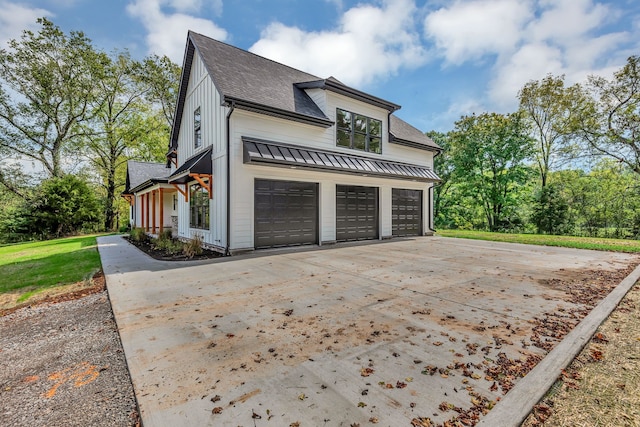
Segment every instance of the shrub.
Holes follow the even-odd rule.
[[[144,242],[149,240],[149,238],[144,229],[140,227],[137,227],[132,229],[130,233],[130,237],[133,241],[140,242]]]
[[[192,239],[191,239],[184,244],[183,252],[187,257],[192,258],[197,255],[202,254],[203,250],[203,238],[201,234],[195,234]]]

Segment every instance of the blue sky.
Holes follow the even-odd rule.
[[[548,73],[565,75],[567,83],[582,82],[590,73],[608,76],[625,64],[627,56],[640,54],[640,2],[635,0],[436,0],[154,0],[0,0],[0,46],[5,47],[6,40],[19,37],[24,28],[35,28],[36,17],[46,16],[65,31],[82,30],[103,50],[129,49],[135,57],[141,58],[150,53],[165,54],[181,65],[186,32],[190,29],[323,77],[333,76],[352,86],[401,105],[398,115],[422,130],[449,131],[461,115],[487,111],[510,112],[517,108],[517,91],[529,80],[542,78]]]

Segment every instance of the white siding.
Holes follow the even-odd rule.
[[[194,57],[189,78],[178,140],[178,166],[182,165],[185,161],[209,146],[213,146],[212,160],[213,164],[213,197],[210,201],[210,223],[209,230],[192,229],[189,225],[190,218],[189,211],[189,203],[185,201],[183,195],[179,196],[178,211],[179,221],[178,236],[188,238],[193,237],[196,233],[202,235],[205,243],[223,248],[226,244],[226,162],[225,158],[226,150],[226,115],[228,108],[221,106],[221,98],[211,79],[207,73],[203,63],[197,52]],[[194,146],[194,110],[200,107],[201,121],[202,145],[196,150]]]

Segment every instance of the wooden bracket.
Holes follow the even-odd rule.
[[[188,202],[189,200],[189,193],[187,188],[187,184],[184,184],[184,189],[178,184],[172,183],[171,185],[177,189],[183,196],[185,198],[185,202]]]
[[[206,189],[209,194],[209,199],[212,199],[212,185],[213,181],[212,179],[212,175],[206,174],[195,174],[191,173],[193,174],[189,174],[189,176],[195,179],[202,187]],[[203,181],[207,179],[207,182]]]
[[[133,206],[134,204],[135,197],[133,195],[129,194],[123,194],[122,197],[127,200],[130,206]]]

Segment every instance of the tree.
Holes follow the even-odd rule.
[[[159,105],[163,115],[170,130],[173,125],[175,115],[181,74],[181,67],[174,63],[166,56],[151,55],[144,60],[139,69],[139,77],[141,81],[148,89],[146,96],[149,101]]]
[[[564,234],[570,229],[569,220],[569,206],[558,184],[550,184],[539,188],[535,197],[532,211],[531,220],[536,227],[538,233],[557,234]]]
[[[31,202],[31,207],[30,211],[33,218],[32,233],[58,237],[63,235],[77,232],[85,228],[94,228],[100,220],[100,205],[93,190],[88,186],[84,180],[72,175],[66,175],[62,177],[54,177],[43,181],[39,190]]]
[[[626,65],[615,73],[611,80],[598,76],[590,76],[588,80],[587,91],[589,98],[581,109],[579,114],[574,122],[574,127],[596,152],[612,157],[622,163],[626,164],[636,173],[640,174],[640,56],[633,56],[628,58]]]
[[[17,158],[26,158],[39,162],[49,176],[58,177],[63,176],[62,153],[75,154],[74,146],[81,134],[79,124],[86,120],[90,112],[89,107],[96,94],[94,89],[97,65],[105,61],[105,55],[95,51],[89,39],[81,32],[71,32],[68,36],[44,17],[37,21],[41,26],[39,32],[24,31],[20,40],[9,40],[9,50],[0,50],[0,146]],[[11,188],[7,175],[0,172],[0,181]]]
[[[527,182],[528,170],[522,162],[532,154],[532,141],[528,134],[528,129],[521,113],[505,115],[494,113],[484,113],[480,115],[466,116],[457,121],[450,137],[452,161],[455,167],[456,179],[464,192],[475,199],[481,205],[490,231],[496,231],[508,225],[509,216],[518,204],[518,187]]]
[[[548,75],[540,81],[530,80],[518,93],[520,108],[526,115],[531,124],[532,135],[538,144],[535,153],[535,158],[539,170],[542,188],[546,186],[549,171],[572,155],[574,148],[571,144],[571,121],[581,92],[579,86],[564,87],[564,76],[556,76]]]
[[[83,142],[83,147],[89,162],[100,176],[105,194],[104,203],[105,207],[104,224],[105,231],[114,229],[117,189],[124,184],[117,181],[117,171],[125,166],[127,160],[126,153],[127,148],[133,145],[138,137],[145,134],[149,130],[140,127],[140,116],[146,114],[145,107],[142,103],[142,98],[147,89],[136,83],[134,71],[136,64],[127,53],[119,53],[102,67],[99,78],[95,82],[99,94],[91,106],[93,117],[84,124],[85,128]]]
[[[447,194],[451,188],[452,184],[451,177],[453,170],[453,164],[449,152],[449,138],[448,134],[435,131],[430,131],[425,134],[440,146],[442,150],[434,159],[434,170],[442,180],[434,187],[434,217],[438,223],[438,218],[442,216],[443,206],[447,199]]]

